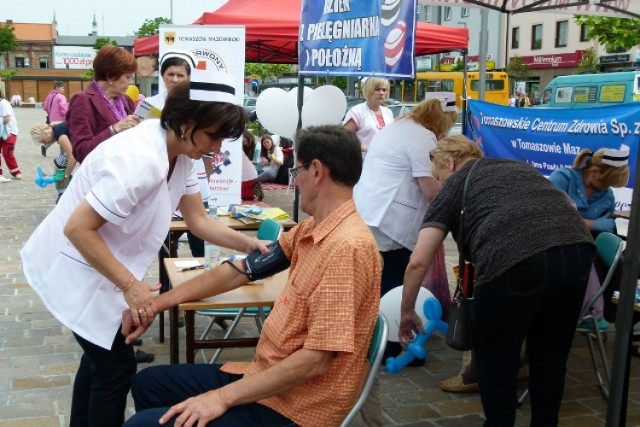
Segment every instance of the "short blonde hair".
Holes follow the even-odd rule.
[[[624,187],[627,183],[629,179],[629,168],[628,164],[623,166],[612,166],[603,163],[603,158],[605,154],[605,148],[602,148],[594,152],[588,149],[584,149],[579,153],[574,162],[573,169],[578,170],[582,169],[591,170],[595,170],[600,172],[600,182],[607,187]]]
[[[483,158],[483,153],[479,146],[463,135],[452,135],[439,140],[435,148],[430,151],[430,158],[435,169],[441,169],[446,167],[446,159],[450,155],[455,164],[459,164],[461,161]]]
[[[388,99],[389,94],[390,84],[388,80],[384,78],[372,77],[368,77],[363,86],[362,90],[364,97],[368,99],[370,95],[374,93],[375,89],[380,86],[384,86],[387,90],[386,94],[385,99]]]
[[[51,127],[47,124],[43,123],[37,123],[30,129],[30,134],[34,143],[38,144],[42,144],[43,142],[42,140],[44,131],[50,128]]]
[[[453,111],[445,112],[442,110],[441,101],[437,99],[428,99],[415,106],[415,107],[406,117],[413,120],[427,129],[433,132],[438,140],[446,136],[458,117],[458,113]]]

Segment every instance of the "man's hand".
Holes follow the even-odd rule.
[[[135,326],[133,317],[130,310],[127,309],[122,312],[122,323],[121,332],[125,338],[125,343],[130,344],[134,341],[139,338],[147,331],[148,327],[141,324],[139,326]]]
[[[174,427],[189,427],[193,426],[204,427],[209,422],[223,415],[229,409],[223,402],[221,389],[217,389],[186,400],[173,406],[160,418],[159,423],[162,425],[170,421],[174,416],[178,416],[175,421]]]
[[[398,335],[401,342],[410,342],[414,340],[415,334],[420,333],[425,333],[424,326],[420,318],[414,310],[408,311],[402,311],[401,316],[399,330]]]

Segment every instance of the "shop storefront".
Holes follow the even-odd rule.
[[[562,75],[572,75],[578,73],[577,67],[585,50],[576,50],[575,52],[558,54],[547,54],[524,56],[519,58],[530,67],[530,75],[524,86],[524,90],[528,93],[533,92],[536,97],[540,95],[541,92],[544,88],[554,77]]]

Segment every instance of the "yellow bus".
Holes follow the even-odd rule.
[[[462,109],[463,87],[463,72],[435,72],[418,72],[416,81],[402,81],[401,85],[402,91],[401,95],[402,102],[413,103],[419,102],[423,100],[426,92],[454,92],[456,95],[456,105]],[[485,101],[503,105],[509,105],[509,84],[507,72],[496,71],[486,72],[486,78]],[[473,99],[479,99],[478,91],[479,89],[479,72],[467,72],[467,97]]]

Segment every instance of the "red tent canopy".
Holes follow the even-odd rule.
[[[297,50],[300,20],[301,0],[291,0],[284,2],[277,0],[231,0],[214,12],[206,12],[193,24],[212,25],[244,25],[246,29],[246,62],[281,63],[297,64]],[[416,32],[416,56],[456,50],[466,50],[468,45],[468,30],[464,28],[450,27],[418,22]],[[158,35],[137,39],[134,43],[134,52],[137,56],[157,54],[159,48]]]

